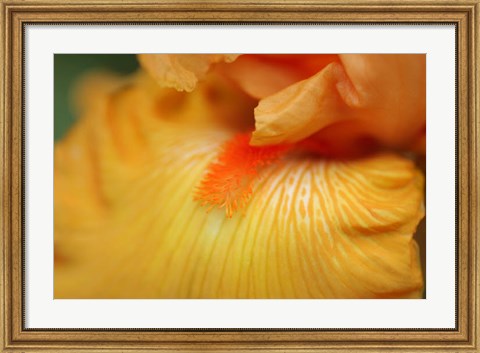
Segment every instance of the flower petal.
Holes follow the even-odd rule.
[[[147,70],[157,81],[163,87],[174,88],[179,91],[183,91],[192,92],[198,81],[204,77],[213,64],[221,62],[232,62],[239,56],[232,54],[139,54],[138,58],[143,68]]]
[[[221,129],[203,128],[165,119],[150,97],[134,86],[125,87],[107,96],[85,115],[69,136],[55,146],[55,298],[401,298],[420,297],[423,287],[417,247],[412,235],[423,215],[423,178],[412,162],[395,155],[383,154],[361,159],[345,161],[324,160],[305,155],[291,155],[281,164],[269,166],[262,170],[260,181],[253,187],[251,201],[245,209],[245,215],[236,214],[226,219],[224,210],[214,209],[209,213],[192,197],[207,168],[231,134]]]
[[[359,137],[372,137],[387,146],[405,148],[411,145],[425,127],[425,79],[425,55],[389,54],[374,55],[368,54],[346,54],[340,56],[341,64],[332,63],[312,77],[294,84],[271,96],[262,99],[255,111],[256,129],[251,142],[254,145],[261,145],[294,142],[314,134],[320,139],[324,138],[328,139],[332,132],[322,134],[324,129],[339,124],[339,129],[332,133],[342,139],[339,142],[345,145]],[[348,126],[347,138],[342,138],[346,122]]]
[[[404,146],[417,138],[420,131],[424,131],[426,114],[426,54],[381,54],[371,55],[350,54],[339,56],[359,98],[358,110],[366,110],[361,116],[365,126],[370,125],[371,134],[389,146]],[[342,95],[342,87],[339,87],[339,91]]]
[[[348,82],[342,66],[337,63],[331,63],[324,69],[310,78],[296,83],[273,95],[261,100],[255,111],[256,128],[251,141],[252,145],[267,145],[283,143],[292,143],[303,139],[323,128],[344,119],[347,115],[345,105],[337,91],[337,85],[343,83],[347,86]]]

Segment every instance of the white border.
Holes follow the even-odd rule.
[[[26,25],[26,192],[26,328],[237,328],[455,328],[455,322],[455,214],[454,210],[455,198],[455,30],[454,26],[422,25],[418,26],[165,26],[66,26]],[[53,300],[53,53],[142,53],[156,53],[401,53],[427,53],[427,274],[427,299],[423,300]]]

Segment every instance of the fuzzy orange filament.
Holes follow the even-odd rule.
[[[240,209],[245,207],[251,197],[253,184],[259,175],[258,173],[260,169],[277,161],[291,149],[291,145],[287,144],[283,144],[271,146],[251,146],[249,142],[251,138],[251,133],[236,134],[231,140],[226,142],[217,159],[208,166],[207,173],[201,182],[195,194],[195,199],[200,201],[202,206],[209,205],[209,212],[213,207],[225,208],[227,217],[231,218],[236,210]]]

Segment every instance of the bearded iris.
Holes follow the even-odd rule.
[[[404,152],[425,153],[425,56],[418,55],[139,55],[143,70],[129,77],[98,75],[86,79],[77,95],[81,118],[55,149],[55,298],[421,298],[423,284],[417,245],[412,237],[424,214],[423,175]]]

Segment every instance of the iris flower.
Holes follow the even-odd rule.
[[[424,176],[411,157],[425,155],[425,55],[159,55],[138,55],[142,69],[127,78],[101,73],[84,79],[75,95],[80,118],[65,138],[55,145],[55,298],[421,298],[424,286],[418,247],[413,236],[424,213]]]

